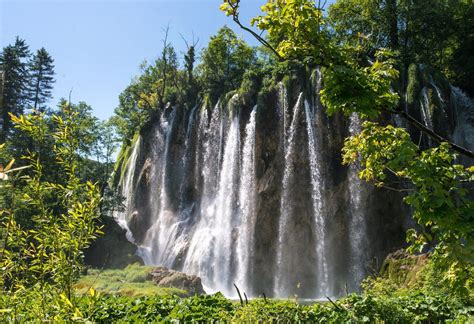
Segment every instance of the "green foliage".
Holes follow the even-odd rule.
[[[207,295],[189,298],[180,300],[167,317],[185,322],[196,321],[216,321],[228,319],[235,306],[232,302],[227,300],[222,294],[218,293],[214,295]]]
[[[399,97],[396,93],[391,90],[391,83],[398,77],[398,73],[394,66],[394,61],[391,59],[384,59],[389,53],[385,51],[379,51],[377,54],[377,59],[370,67],[360,67],[355,63],[343,65],[332,65],[324,71],[324,89],[321,90],[321,101],[326,107],[329,115],[341,110],[346,115],[356,112],[363,117],[376,117],[382,110],[389,110],[397,106]]]
[[[26,151],[22,159],[29,168],[22,178],[23,184],[20,191],[10,192],[10,197],[5,197],[0,201],[1,231],[4,244],[1,257],[3,301],[8,301],[1,306],[16,305],[8,300],[12,299],[21,302],[20,296],[26,292],[44,297],[39,300],[44,304],[51,298],[61,297],[67,303],[71,303],[71,286],[82,270],[82,252],[100,232],[96,224],[100,199],[98,188],[92,182],[84,182],[78,177],[80,144],[81,138],[77,136],[80,131],[77,120],[79,113],[67,104],[62,108],[61,115],[53,115],[51,119],[54,131],[49,128],[48,121],[42,114],[11,116],[16,128],[21,132],[27,134],[33,141],[33,147],[47,147],[54,155],[55,167],[59,167],[64,178],[63,182],[53,182],[45,179],[47,166],[42,164],[40,159],[41,151]],[[28,210],[31,218],[27,225],[18,222],[17,205]],[[44,312],[44,318],[50,316]]]
[[[184,104],[184,99],[189,98],[189,94],[192,90],[189,85],[190,67],[191,57],[187,56],[187,71],[183,71],[179,70],[179,64],[177,56],[173,46],[165,41],[160,57],[152,65],[145,62],[140,65],[141,72],[119,96],[119,105],[115,110],[115,115],[110,119],[121,138],[128,142],[144,125],[151,120],[156,112],[165,108],[166,104]]]
[[[140,136],[137,132],[133,137],[132,141],[129,143],[123,143],[120,151],[117,157],[117,160],[114,168],[114,172],[112,176],[113,187],[115,188],[122,182],[124,178],[128,168],[128,164],[130,161],[130,157],[132,153],[134,147],[140,139]]]
[[[266,15],[254,17],[250,23],[262,30],[267,31],[270,41],[276,45],[276,49],[280,56],[287,59],[294,58],[302,59],[308,57],[321,58],[327,50],[328,43],[327,34],[324,30],[324,24],[322,8],[319,8],[314,1],[302,0],[282,1],[281,0],[268,2],[262,7],[262,12]]]
[[[207,47],[202,52],[201,59],[201,63],[198,68],[198,71],[201,87],[205,93],[209,95],[211,102],[215,104],[221,95],[225,94],[233,90],[237,90],[242,82],[245,71],[251,67],[255,62],[256,58],[254,50],[247,45],[243,40],[239,39],[231,29],[225,26],[219,30],[217,34],[212,37]]]
[[[405,66],[414,63],[421,63],[433,66],[448,75],[450,79],[472,94],[472,85],[466,79],[468,73],[472,72],[473,50],[472,52],[473,37],[471,31],[474,25],[473,13],[474,9],[471,1],[453,1],[433,0],[427,5],[426,1],[386,0],[381,1],[363,0],[340,0],[330,6],[328,18],[337,42],[361,47],[365,53],[370,55],[379,48],[386,47],[399,52],[400,58]]]
[[[391,126],[382,127],[374,123],[366,122],[362,132],[346,140],[343,150],[344,163],[353,163],[359,161],[363,168],[359,175],[362,179],[373,182],[379,186],[387,185],[388,173],[408,180],[413,186],[408,189],[409,193],[403,200],[413,208],[413,216],[417,223],[423,226],[421,233],[411,230],[407,233],[408,239],[411,244],[410,251],[421,252],[428,243],[437,242],[432,258],[445,273],[444,278],[454,290],[465,295],[473,284],[470,279],[473,261],[474,243],[474,206],[464,185],[471,181],[473,169],[454,164],[455,156],[450,150],[446,142],[437,147],[420,152],[405,130]]]
[[[102,295],[91,289],[89,296],[78,297],[76,305],[69,304],[66,299],[50,300],[50,304],[46,305],[50,311],[49,316],[44,319],[123,323],[136,322],[226,322],[241,323],[260,322],[264,323],[275,322],[289,323],[298,322],[327,323],[427,323],[453,321],[463,323],[473,319],[472,309],[456,300],[446,300],[446,296],[434,294],[429,295],[416,291],[399,296],[381,297],[376,294],[351,295],[333,303],[318,303],[311,305],[304,305],[291,301],[262,300],[257,298],[244,305],[229,301],[219,293],[207,296],[197,296],[184,299],[174,296],[153,296],[131,297]],[[36,310],[41,307],[33,294],[25,294],[21,296],[29,303],[29,308],[23,308],[17,313],[5,311],[2,315],[4,320],[30,321],[35,319]],[[25,303],[18,303],[19,306],[25,307]],[[4,301],[4,296],[0,296],[0,301]]]
[[[282,322],[286,323],[291,322],[303,322],[316,319],[312,307],[305,305],[301,305],[294,301],[289,300],[285,301],[256,299],[251,301],[243,307],[237,308],[233,317],[233,321],[241,323],[268,322]]]

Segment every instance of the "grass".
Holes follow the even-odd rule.
[[[175,288],[165,288],[157,286],[147,279],[148,274],[153,267],[142,266],[138,264],[132,264],[123,269],[114,269],[106,270],[90,269],[87,275],[81,277],[74,286],[77,293],[81,295],[89,293],[90,287],[102,294],[109,295],[134,296],[165,296],[169,295],[186,296],[187,292],[183,290]]]

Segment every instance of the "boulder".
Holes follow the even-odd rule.
[[[410,254],[402,249],[389,254],[386,258],[380,270],[380,277],[387,279],[395,283],[400,287],[410,288],[417,283],[424,268],[427,264],[429,260],[429,255],[426,253],[415,255]]]
[[[171,287],[181,289],[187,291],[191,295],[200,295],[205,294],[200,278],[194,275],[188,275],[184,273],[162,267],[156,267],[148,274],[149,278],[153,283],[160,287]]]
[[[141,258],[136,255],[137,247],[126,239],[126,230],[120,227],[112,217],[101,217],[104,235],[98,237],[89,248],[84,251],[85,264],[93,268],[104,269],[124,269],[127,265],[135,263],[143,264]]]

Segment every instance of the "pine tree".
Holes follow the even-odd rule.
[[[9,113],[18,114],[22,114],[27,103],[27,86],[28,78],[27,59],[29,58],[30,54],[28,47],[24,40],[17,37],[14,45],[7,45],[0,53],[0,69],[3,73],[3,83],[2,104],[0,114],[1,121],[0,142],[4,142],[8,136],[11,127],[11,123]]]
[[[55,73],[54,70],[54,61],[47,51],[43,48],[40,48],[29,63],[30,81],[29,79],[28,100],[35,111],[44,111],[45,107],[44,105],[52,96],[51,90],[55,81],[54,78]]]

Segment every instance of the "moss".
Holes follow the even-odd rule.
[[[114,169],[114,173],[112,176],[112,184],[114,188],[118,187],[123,180],[125,176],[128,166],[131,154],[135,145],[141,135],[137,132],[129,144],[125,143],[123,144],[121,149],[117,157],[117,161],[116,161]]]
[[[413,105],[417,103],[418,103],[419,97],[419,93],[421,89],[419,72],[418,65],[414,64],[411,64],[408,69],[408,74],[407,95],[407,102],[409,105]]]
[[[239,111],[239,107],[241,104],[241,97],[238,92],[237,89],[236,91],[232,91],[227,94],[223,103],[223,107],[228,110],[228,114],[231,119],[234,118]]]
[[[432,75],[432,77],[433,83],[437,85],[442,93],[449,93],[451,88],[451,85],[449,81],[445,76],[444,74],[437,70],[433,70]]]
[[[408,288],[416,285],[423,274],[423,271],[429,258],[425,254],[416,256],[407,254],[406,252],[398,251],[387,257],[384,263],[380,274],[381,278],[386,279],[401,288]]]
[[[277,106],[276,103],[274,105],[275,98],[275,94],[277,90],[277,85],[273,80],[269,79],[264,79],[262,87],[258,95],[257,100],[258,109],[257,112],[259,119],[264,120],[265,116],[273,115],[268,111],[271,109],[276,109]]]
[[[437,95],[435,94],[435,90],[432,88],[428,88],[427,90],[428,104],[428,109],[431,116],[435,116],[436,113],[440,112],[442,108],[442,104],[439,99]]]

